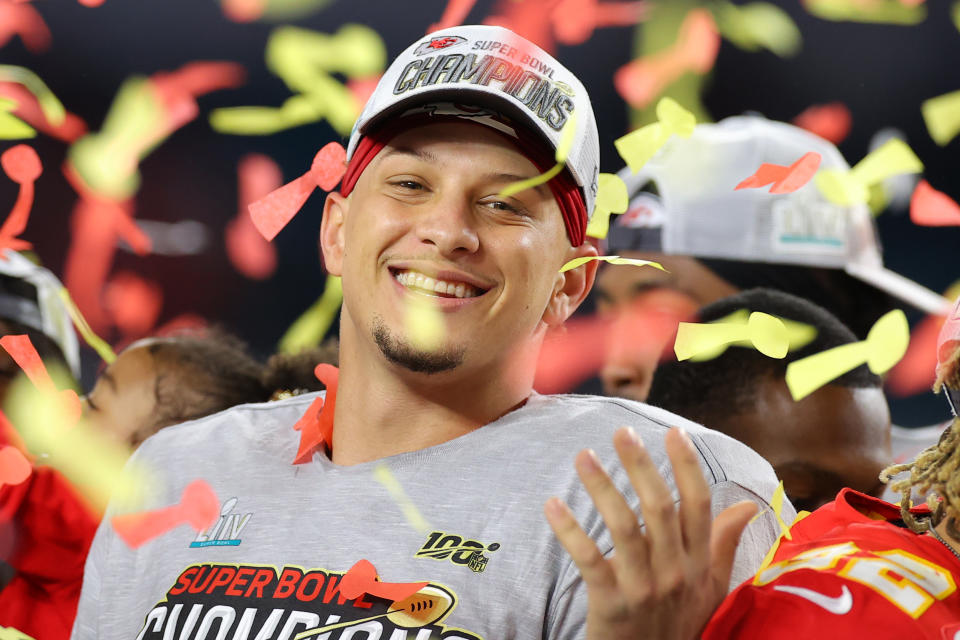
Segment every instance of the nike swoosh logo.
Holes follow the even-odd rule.
[[[836,615],[843,615],[847,613],[851,610],[853,602],[852,595],[847,586],[843,584],[841,595],[835,597],[831,597],[819,592],[801,587],[785,585],[776,585],[773,589],[792,594],[808,600],[830,612]]]

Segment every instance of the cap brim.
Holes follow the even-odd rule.
[[[844,269],[851,275],[903,301],[920,310],[933,315],[948,315],[952,307],[952,302],[943,296],[903,276],[883,267],[850,263]]]

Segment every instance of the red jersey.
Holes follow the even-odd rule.
[[[900,520],[899,507],[849,489],[842,489],[835,500],[802,519],[791,528],[792,541],[782,537],[770,563],[728,595],[705,628],[703,640],[735,638],[814,638],[821,640],[836,638],[927,638],[933,640],[960,640],[960,560],[933,536],[917,534],[897,524]],[[924,506],[911,511],[919,515],[930,513]]]

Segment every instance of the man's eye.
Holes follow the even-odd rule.
[[[524,209],[501,200],[495,200],[482,203],[487,206],[496,210],[517,214],[518,215],[527,216],[528,214]]]
[[[394,186],[396,186],[406,190],[421,190],[424,188],[422,184],[418,182],[411,180],[401,180],[403,181],[393,182]]]

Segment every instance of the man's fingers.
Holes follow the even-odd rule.
[[[567,506],[559,498],[553,497],[544,504],[544,512],[549,524],[555,535],[577,566],[590,591],[590,596],[604,597],[604,593],[615,592],[616,579],[612,569],[593,541],[583,530]]]
[[[687,433],[680,428],[672,428],[665,437],[666,450],[670,459],[680,499],[680,519],[683,538],[692,566],[706,570],[709,554],[709,536],[711,517],[711,494],[699,463],[699,457]]]
[[[645,579],[647,563],[647,545],[640,526],[638,518],[601,465],[593,450],[583,450],[576,456],[575,465],[582,482],[611,534],[618,563],[630,567],[631,572],[644,574]]]
[[[615,446],[634,489],[640,501],[641,512],[645,527],[650,566],[654,576],[662,577],[668,585],[679,580],[685,568],[678,560],[683,552],[683,543],[674,499],[666,483],[644,447],[632,429],[626,428],[617,431],[614,437]]]
[[[752,517],[756,514],[758,507],[756,503],[749,501],[743,501],[726,508],[714,519],[710,539],[711,566],[710,571],[714,582],[724,588],[729,582],[735,554],[741,535]]]

